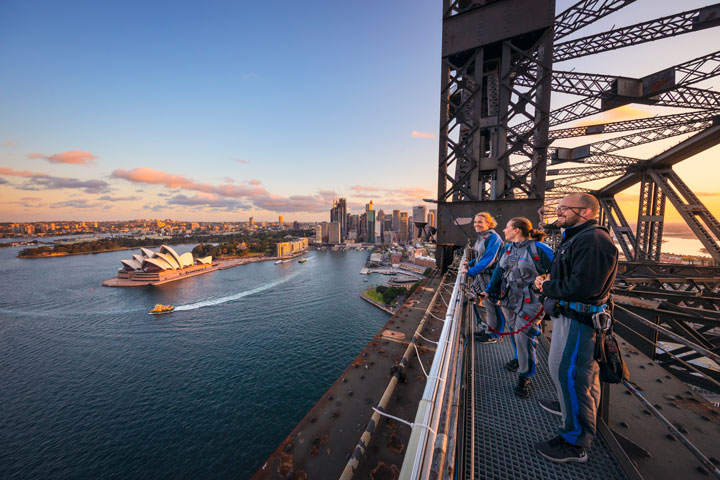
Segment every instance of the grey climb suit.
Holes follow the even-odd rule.
[[[546,245],[534,240],[527,240],[508,244],[501,252],[501,257],[486,292],[497,298],[507,319],[514,331],[523,327],[538,314],[542,306],[538,295],[532,287],[537,276],[546,272],[553,258],[552,250]],[[525,378],[531,377],[536,372],[536,337],[541,333],[538,327],[539,319],[521,333],[516,335],[515,343],[519,365],[518,375]],[[531,242],[535,243],[536,257],[531,246]]]

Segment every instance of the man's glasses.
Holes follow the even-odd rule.
[[[571,210],[575,213],[575,209],[583,209],[587,207],[575,206],[563,206],[561,205],[557,207],[556,210],[559,213],[561,213],[567,210]]]

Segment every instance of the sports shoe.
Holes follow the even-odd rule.
[[[560,416],[562,415],[561,409],[560,402],[547,398],[541,398],[538,402],[543,409],[552,414]]]
[[[497,337],[490,336],[483,332],[476,332],[474,335],[475,341],[482,343],[488,344],[495,343],[498,341]]]
[[[548,441],[542,442],[536,442],[535,447],[537,452],[548,460],[559,463],[573,462],[584,463],[589,459],[585,448],[570,444],[562,436],[558,436]]]
[[[514,390],[516,395],[521,398],[525,398],[529,397],[530,393],[530,379],[520,376],[518,379],[518,383]]]
[[[519,362],[517,358],[513,358],[513,359],[506,363],[505,367],[508,371],[515,372],[519,369]]]

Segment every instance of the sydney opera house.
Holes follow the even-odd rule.
[[[162,283],[201,273],[213,269],[212,256],[194,259],[191,252],[186,252],[180,255],[170,246],[162,245],[157,253],[144,247],[140,249],[141,254],[133,254],[132,259],[121,260],[122,268],[118,270],[117,278],[133,282],[141,282],[145,284]]]

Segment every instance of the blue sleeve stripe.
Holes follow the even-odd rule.
[[[484,255],[478,260],[476,264],[468,273],[473,276],[488,268],[496,258],[501,245],[500,237],[496,234],[489,236],[486,240]]]

